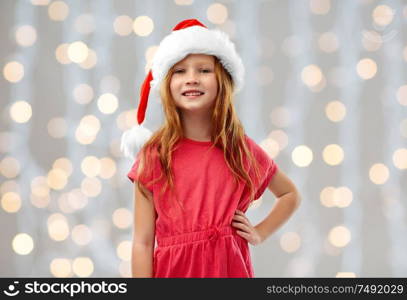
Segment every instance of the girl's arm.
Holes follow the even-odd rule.
[[[136,180],[134,183],[134,220],[133,239],[131,261],[132,277],[152,277],[153,273],[153,260],[155,236],[155,223],[156,215],[154,207],[153,198],[150,192],[147,189],[146,191],[149,196],[147,199],[142,195],[137,186]]]
[[[240,235],[253,245],[260,244],[284,224],[298,207],[300,203],[300,196],[294,184],[279,168],[275,174],[274,174],[268,187],[271,192],[275,195],[277,199],[268,216],[256,226],[253,226],[249,220],[243,212],[238,210],[233,217],[232,225],[238,229],[237,232]]]
[[[264,220],[257,225],[255,227],[260,237],[260,242],[262,242],[272,234],[285,223],[299,206],[301,199],[299,194],[294,184],[281,170],[277,170],[276,174],[273,177],[268,187],[271,192],[275,195],[276,201],[269,214]]]

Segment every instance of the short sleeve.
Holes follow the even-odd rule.
[[[141,153],[140,151],[137,155],[133,164],[130,171],[128,172],[127,176],[131,182],[140,181],[141,184],[151,192],[153,192],[153,191],[152,187],[148,184],[151,180],[152,178],[152,176],[140,176],[140,174],[138,174],[138,168],[140,163]],[[145,175],[145,174],[146,173],[142,174]]]
[[[261,197],[261,196],[270,183],[272,178],[277,171],[278,167],[274,160],[269,156],[265,150],[264,150],[251,139],[247,137],[247,140],[252,153],[258,162],[259,164],[259,169],[260,175],[259,180],[255,180],[256,186],[255,200]]]

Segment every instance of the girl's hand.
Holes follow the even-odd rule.
[[[232,219],[236,221],[234,223],[232,220],[232,226],[236,228],[236,232],[242,237],[246,239],[250,244],[255,245],[262,243],[262,239],[256,228],[252,226],[250,222],[243,212],[239,210],[236,210],[234,217]]]

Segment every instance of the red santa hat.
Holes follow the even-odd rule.
[[[151,69],[145,78],[141,87],[140,96],[137,113],[137,125],[123,133],[121,143],[121,149],[125,155],[133,159],[144,144],[152,135],[151,131],[142,125],[145,118],[145,114],[149,97],[151,93],[159,97],[159,92],[161,84],[167,73],[172,66],[190,54],[204,54],[217,56],[223,66],[230,74],[234,82],[235,88],[234,93],[239,92],[243,86],[244,76],[244,67],[241,58],[237,53],[234,45],[225,32],[215,29],[210,30],[206,26],[196,19],[189,19],[181,22],[174,27],[172,32],[162,40],[154,56]]]

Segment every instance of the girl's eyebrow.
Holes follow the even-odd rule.
[[[199,62],[194,65],[203,66],[201,65],[210,66],[208,65],[212,66],[213,65],[209,62]],[[174,66],[175,67],[180,67],[184,66],[184,63],[181,63]]]

